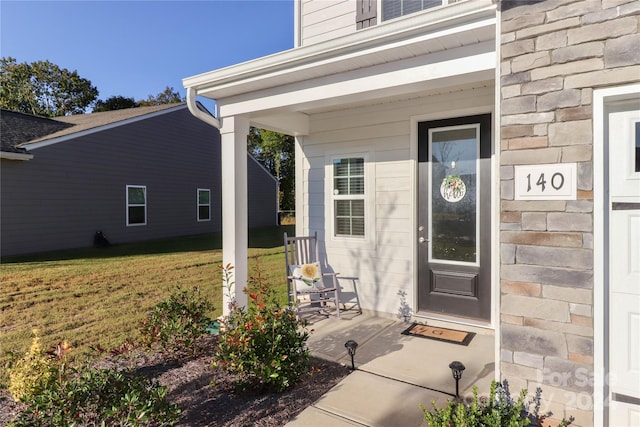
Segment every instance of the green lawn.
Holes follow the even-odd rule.
[[[0,267],[0,367],[6,367],[12,353],[21,355],[30,347],[33,329],[38,329],[43,345],[52,346],[66,338],[73,346],[76,361],[91,355],[89,347],[98,344],[106,348],[117,346],[128,337],[136,338],[140,323],[155,305],[180,287],[187,288],[199,286],[202,292],[214,302],[215,310],[211,315],[216,317],[222,313],[222,283],[220,265],[222,261],[221,236],[216,234],[112,246],[108,248],[73,250],[22,257],[4,258]],[[286,286],[282,237],[284,230],[293,235],[294,226],[286,226],[251,230],[249,238],[250,276],[255,268],[257,258],[264,277],[273,285],[282,301],[286,301]],[[0,377],[0,384],[6,377],[4,371]]]

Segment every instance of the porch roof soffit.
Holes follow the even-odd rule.
[[[214,99],[218,106],[218,116],[222,118],[234,115],[248,115],[254,123],[280,123],[269,127],[289,131],[296,122],[299,128],[295,133],[304,133],[305,129],[303,116],[314,109],[351,102],[356,98],[361,101],[413,92],[418,88],[431,89],[437,85],[453,85],[492,79],[495,66],[495,31],[496,15],[495,4],[490,0],[468,0],[414,16],[382,24],[339,38],[308,46],[304,46],[222,69],[183,79],[184,88],[194,88],[197,95]]]

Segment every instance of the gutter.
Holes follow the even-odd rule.
[[[12,160],[27,161],[33,159],[33,155],[25,152],[25,153],[10,152],[4,151],[0,151],[0,158],[5,159]]]
[[[213,116],[202,111],[198,106],[195,98],[196,98],[197,93],[194,87],[188,87],[186,95],[186,101],[188,108],[192,115],[213,127],[220,130],[221,125],[219,120]]]

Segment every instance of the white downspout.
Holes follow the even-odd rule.
[[[206,113],[199,109],[196,103],[196,90],[192,87],[187,88],[186,101],[189,111],[197,118],[214,127],[219,130],[221,127],[220,121],[212,115]]]

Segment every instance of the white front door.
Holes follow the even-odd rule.
[[[609,426],[640,426],[640,112],[637,101],[631,109],[609,113],[609,374],[608,379],[609,389]]]

